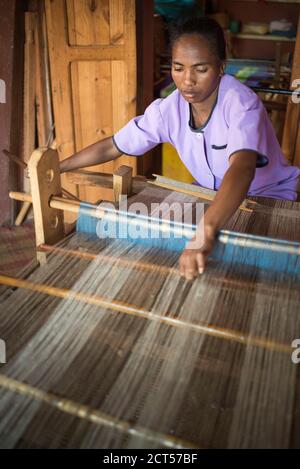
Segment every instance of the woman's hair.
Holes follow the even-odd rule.
[[[195,17],[188,20],[181,24],[173,24],[170,29],[170,45],[172,50],[174,44],[178,39],[184,35],[193,34],[198,34],[203,37],[207,40],[214,54],[222,61],[226,61],[226,44],[224,35],[222,27],[214,20],[208,17]]]

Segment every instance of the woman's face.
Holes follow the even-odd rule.
[[[219,82],[224,66],[223,62],[213,53],[207,40],[198,34],[185,34],[175,41],[172,51],[172,77],[178,89],[186,101],[190,103],[197,103],[204,102],[212,93],[216,88]]]

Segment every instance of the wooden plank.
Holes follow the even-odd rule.
[[[111,66],[110,61],[86,61],[84,62],[73,62],[71,66],[72,90],[74,109],[74,113],[77,117],[74,122],[75,128],[75,143],[77,151],[113,134],[111,103],[112,90],[111,75]],[[99,190],[94,188],[82,187],[79,192],[81,200],[88,200],[94,204],[100,198],[104,198],[104,194],[99,195]],[[114,168],[113,161],[102,165],[95,166],[94,169],[103,172],[112,173]]]
[[[55,1],[46,0],[45,4],[46,16],[46,22],[49,51],[52,96],[56,138],[57,144],[57,149],[59,153],[59,158],[62,159],[69,157],[75,152],[75,145],[73,121],[73,109],[71,89],[69,85],[70,76],[68,54],[67,31],[67,25],[64,4],[62,0],[53,0]],[[62,185],[70,192],[78,196],[79,192],[75,186],[69,183],[64,174],[61,177]],[[66,222],[70,223],[74,222],[75,218],[73,214],[65,214],[65,218]]]
[[[68,54],[70,61],[81,60],[89,60],[93,61],[98,60],[124,60],[125,56],[124,47],[117,45],[115,46],[96,46],[91,49],[86,48],[70,47],[67,48]]]
[[[15,226],[20,226],[23,222],[26,217],[31,206],[31,203],[28,202],[24,202],[16,218],[15,223],[14,221]],[[24,170],[28,169],[27,168],[27,164],[20,158],[11,153],[6,150],[3,150],[3,152],[8,158],[19,166]]]
[[[128,91],[126,87],[128,80],[126,76],[126,67],[124,61],[112,61],[111,64],[112,94],[111,98],[111,102],[113,121],[113,126],[112,133],[116,132],[126,124],[127,112],[126,108],[128,104]],[[113,163],[111,172],[118,169],[122,164],[128,165],[132,165],[133,158],[124,156],[116,160]],[[134,168],[134,176],[136,173],[136,168]],[[120,102],[122,104],[120,107]]]
[[[124,34],[125,42],[124,44],[125,58],[123,69],[121,64],[116,62],[112,64],[113,96],[114,131],[125,125],[128,120],[136,115],[137,103],[137,89],[136,38],[136,30],[135,19],[136,17],[135,2],[128,0],[124,0],[123,4],[124,20]],[[136,175],[137,163],[136,158],[125,156],[115,162],[115,168],[122,164],[133,167],[133,175]],[[123,104],[121,108],[117,109],[117,103],[120,98]],[[120,115],[121,109],[124,113],[124,106],[125,104],[126,114]],[[118,78],[120,86],[116,83]]]
[[[110,22],[110,44],[115,45],[120,44],[124,44],[124,7],[123,9],[124,0],[109,0]]]
[[[28,161],[35,147],[35,130],[36,126],[35,121],[35,51],[34,36],[36,20],[36,14],[31,12],[25,12],[25,53],[24,76],[24,138],[23,157],[26,163]]]
[[[299,103],[293,102],[293,98],[291,95],[288,100],[283,136],[282,147],[283,152],[287,159],[292,164],[296,164],[300,167],[300,159],[299,155],[300,151],[300,133],[299,129],[300,125],[300,108]],[[300,16],[299,14],[298,23],[297,35],[294,53],[293,64],[291,78],[291,89],[292,87],[293,81],[300,78]]]
[[[89,171],[81,170],[76,170],[71,172],[67,173],[67,177],[73,183],[82,186],[86,185],[104,188],[113,191],[113,175],[111,174],[101,173]],[[136,176],[132,178],[132,192],[136,194],[143,190],[147,185],[147,179],[143,176]]]
[[[43,6],[43,2],[39,2],[39,10],[36,23],[35,32],[36,79],[36,101],[37,119],[38,141],[39,147],[49,146],[53,140],[53,123],[52,108],[50,84],[50,76],[48,60],[48,48],[46,32],[46,23],[45,14]]]
[[[20,190],[20,169],[12,162],[2,160],[1,155],[2,149],[6,149],[15,154],[23,154],[23,132],[20,132],[23,126],[23,104],[24,82],[24,44],[25,40],[24,35],[25,31],[24,22],[24,9],[25,3],[18,0],[0,0],[0,80],[0,84],[4,95],[0,103],[0,139],[1,143],[0,154],[1,161],[0,184],[0,225],[5,222],[9,221],[13,224],[18,211],[17,203],[12,203],[8,196],[9,190]]]
[[[136,45],[135,2],[131,0],[124,0],[123,4],[124,6],[124,33],[125,41],[124,48],[125,54],[126,72],[125,76],[127,93],[127,119],[135,116],[136,114],[137,87],[136,80],[137,73],[136,60]],[[127,164],[125,159],[123,159],[123,164]],[[131,166],[134,166],[131,158]]]

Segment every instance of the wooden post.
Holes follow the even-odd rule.
[[[288,161],[292,164],[300,166],[300,133],[299,129],[300,121],[300,103],[292,97],[289,97],[286,114],[283,136],[282,146],[282,150]],[[293,86],[293,82],[300,78],[300,16],[299,14],[297,35],[294,52],[293,64],[291,78],[291,89]],[[300,87],[297,84],[297,89]]]
[[[49,202],[51,196],[61,196],[61,187],[59,167],[59,160],[58,153],[51,149],[42,148],[34,151],[28,163],[31,183],[31,190],[34,215],[36,239],[36,245],[38,246],[45,243],[50,245],[54,244],[63,238],[64,234],[64,229],[63,212],[59,210],[50,207]],[[37,252],[37,259],[42,264],[46,262],[46,258],[45,253]]]
[[[26,36],[25,49],[24,83],[24,141],[23,158],[26,163],[35,148],[35,131],[36,127],[35,120],[35,51],[34,34],[36,22],[36,13],[26,12],[25,15],[25,32]]]
[[[132,171],[133,171],[132,167],[127,166],[123,165],[118,168],[113,174],[113,183],[114,199],[118,204],[120,200],[120,196],[125,195],[130,196],[132,191]]]
[[[35,69],[36,93],[37,123],[38,139],[38,147],[49,147],[53,140],[53,118],[52,113],[51,90],[49,66],[49,55],[46,31],[46,21],[44,7],[44,2],[38,2],[38,13],[36,19],[34,36],[35,42],[35,49],[36,67]]]
[[[22,205],[22,207],[15,221],[15,226],[21,226],[27,215],[31,207],[31,202],[24,202]]]

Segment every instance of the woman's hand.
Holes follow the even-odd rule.
[[[215,229],[211,224],[205,224],[204,227],[204,240],[202,236],[198,236],[199,240],[197,240],[197,236],[191,240],[181,255],[179,261],[179,265],[180,275],[184,277],[188,280],[192,280],[204,272],[207,257],[211,252],[213,248],[217,231]]]
[[[179,261],[180,274],[189,280],[193,280],[198,274],[202,274],[204,270],[207,257],[212,251],[217,233],[238,208],[244,199],[255,175],[257,157],[257,153],[251,150],[241,150],[230,156],[230,165],[225,175],[213,202],[204,215],[204,229],[201,237],[201,223],[198,227],[196,232],[198,235],[195,239],[191,240],[182,254]]]

